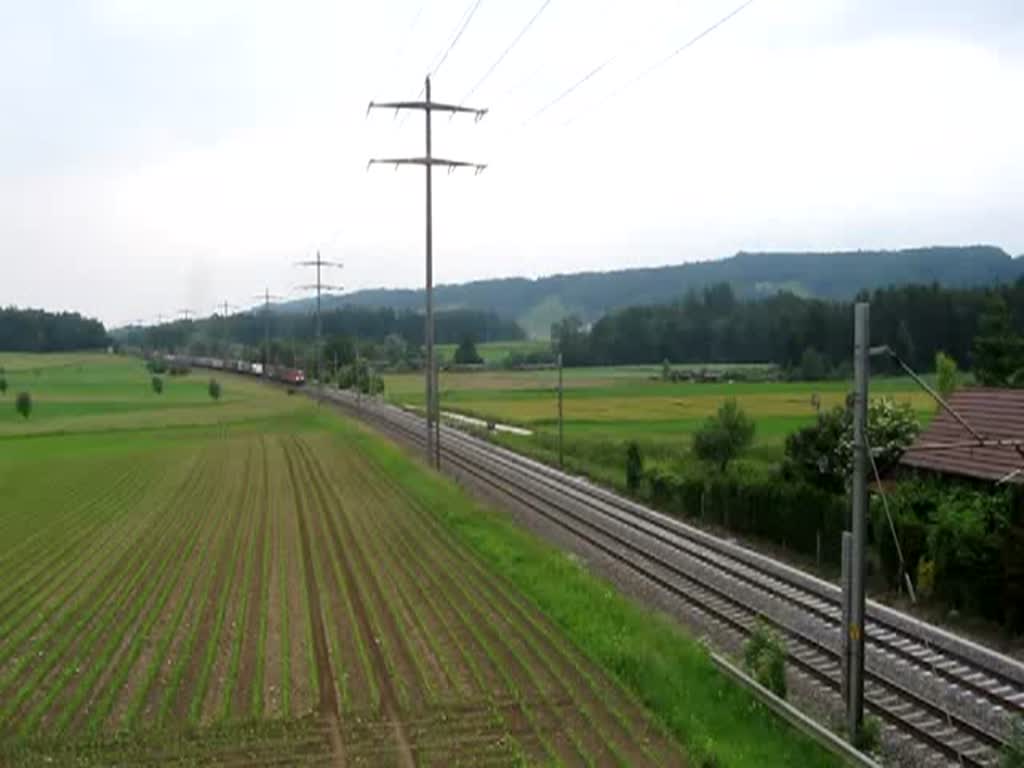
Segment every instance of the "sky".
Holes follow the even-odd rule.
[[[742,5],[741,0],[376,0],[265,2],[261,0],[0,0],[0,304],[80,311],[112,326],[191,313],[208,316],[221,302],[250,307],[263,292],[296,299],[314,276],[294,263],[316,255],[343,263],[324,278],[347,291],[373,287],[422,287],[424,278],[424,169],[367,165],[369,158],[422,156],[425,116],[367,109],[368,102],[418,98],[426,74],[433,73],[433,99],[489,109],[485,118],[434,116],[434,156],[488,164],[484,172],[434,170],[435,283],[719,259],[741,250],[828,250],[989,243],[1024,254],[1024,4],[1017,0],[756,0],[688,48],[686,43]],[[536,20],[503,59],[498,59],[538,10]]]

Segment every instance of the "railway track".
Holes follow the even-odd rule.
[[[788,666],[836,694],[840,688],[840,590],[834,585],[620,497],[607,490],[457,430],[444,427],[442,462],[509,498],[633,574],[659,588],[743,640],[760,621],[766,622],[786,639]],[[1012,718],[1024,716],[1024,665],[984,647],[870,601],[866,626],[866,708],[886,725],[952,765],[984,766],[996,763]],[[423,419],[396,408],[332,391],[326,396],[359,417],[405,442],[424,445]]]

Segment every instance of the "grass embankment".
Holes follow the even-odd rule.
[[[733,685],[716,670],[704,648],[669,620],[635,605],[563,553],[547,545],[472,500],[452,482],[427,471],[394,446],[360,428],[346,423],[336,427],[423,507],[434,512],[456,539],[539,607],[587,655],[607,670],[660,719],[685,747],[695,765],[761,766],[774,765],[833,765],[834,759],[760,706],[751,695]]]

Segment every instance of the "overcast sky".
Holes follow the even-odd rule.
[[[1019,0],[757,0],[715,31],[661,66],[652,66],[738,6],[741,0],[551,0],[527,34],[465,103],[491,109],[485,120],[435,118],[435,155],[488,163],[486,173],[435,174],[435,277],[438,282],[671,263],[724,257],[740,249],[838,249],[988,242],[1024,253],[1024,3]],[[309,276],[291,264],[317,250],[346,264],[332,280],[350,289],[423,285],[423,171],[417,168],[365,168],[369,157],[423,154],[423,117],[366,112],[367,101],[414,98],[467,12],[469,0],[281,1],[231,0],[0,0],[0,304],[79,310],[113,325],[188,308],[206,315],[223,299],[243,306],[264,289],[292,297]],[[434,76],[434,98],[459,103],[542,5],[544,0],[481,0],[463,34]],[[543,108],[594,69],[597,74],[548,109]]]

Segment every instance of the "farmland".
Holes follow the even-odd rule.
[[[659,366],[624,366],[620,367],[567,368],[564,372],[565,447],[568,459],[575,468],[621,485],[626,441],[637,441],[646,457],[666,462],[686,461],[692,434],[727,398],[734,397],[757,424],[756,438],[747,460],[766,465],[780,461],[786,436],[815,420],[814,397],[823,410],[842,403],[850,386],[844,382],[661,382]],[[556,370],[527,371],[443,372],[440,379],[442,409],[525,427],[534,432],[532,436],[501,435],[501,440],[518,449],[551,459],[555,454],[557,430]],[[929,419],[935,407],[926,394],[907,378],[878,378],[872,381],[872,395],[886,395],[911,404],[921,421]],[[386,376],[386,395],[396,403],[419,407],[423,404],[422,377],[411,374]]]
[[[89,355],[41,357],[0,355],[11,387],[0,406],[0,763],[27,764],[185,761],[242,764],[277,761],[343,764],[684,764],[684,749],[713,749],[737,766],[779,761],[825,765],[824,757],[760,711],[739,691],[725,691],[696,646],[662,623],[651,622],[562,557],[525,536],[383,442],[304,399],[241,377],[225,377],[221,401],[210,400],[204,374],[167,378],[164,394],[156,395],[139,361]],[[694,682],[686,695],[695,711],[679,712],[677,693],[640,689],[638,681],[683,676]],[[12,392],[31,389],[36,406],[28,420],[14,413]],[[663,701],[652,715],[638,701]]]

